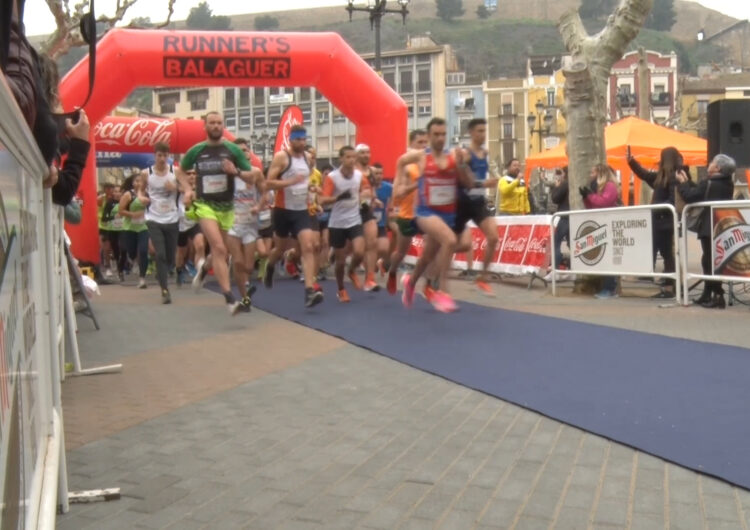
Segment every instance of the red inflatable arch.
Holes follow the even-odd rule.
[[[92,97],[86,108],[91,124],[97,124],[134,89],[143,86],[294,86],[315,87],[357,126],[357,141],[370,144],[374,159],[381,161],[391,175],[395,170],[395,162],[407,144],[407,109],[403,100],[335,33],[198,32],[181,31],[113,29],[97,45],[96,80]],[[95,157],[92,149],[79,193],[83,201],[83,217],[80,225],[67,227],[73,243],[73,252],[81,260],[99,263],[99,244],[97,239]],[[61,82],[60,95],[65,108],[80,104],[88,89],[88,57],[72,69]]]

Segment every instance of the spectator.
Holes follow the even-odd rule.
[[[590,173],[590,181],[588,185],[579,187],[579,192],[583,198],[586,209],[608,208],[617,206],[618,200],[618,192],[615,180],[614,172],[610,166],[600,164],[593,167]],[[617,297],[617,278],[612,276],[604,276],[602,283],[602,288],[594,297],[604,299]]]
[[[506,174],[499,180],[498,187],[499,206],[498,209],[500,215],[525,215],[529,214],[531,210],[528,190],[524,179],[520,172],[521,166],[518,159],[512,158],[506,165]]]
[[[556,212],[564,212],[570,210],[569,200],[568,177],[568,168],[566,166],[555,171],[555,181],[550,193],[550,198],[556,206]],[[570,248],[569,223],[569,216],[560,216],[554,234],[554,241],[555,263],[557,269],[565,269],[569,268],[569,264],[565,264],[561,249],[562,241],[565,240]]]
[[[675,147],[667,147],[662,150],[657,171],[649,171],[643,168],[631,154],[628,148],[628,164],[637,177],[647,183],[653,190],[651,204],[669,204],[675,207],[676,189],[679,184],[676,178],[676,172],[683,167],[683,157]],[[664,261],[664,272],[675,272],[674,237],[674,222],[672,214],[666,210],[654,210],[652,214],[653,248],[653,260],[655,264],[658,251]],[[663,289],[653,298],[674,298],[674,280],[669,279]]]
[[[735,161],[729,156],[722,154],[717,154],[708,166],[707,178],[696,184],[688,178],[687,174],[682,170],[677,170],[676,177],[679,183],[678,192],[686,203],[692,203],[706,201],[732,200],[734,189],[733,177],[736,167]],[[703,208],[699,227],[697,231],[702,249],[702,257],[701,261],[703,274],[708,275],[712,274],[711,252],[712,222],[710,208]],[[704,307],[724,309],[726,305],[722,283],[718,281],[705,280],[703,294],[695,301]]]

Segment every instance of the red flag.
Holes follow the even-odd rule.
[[[294,125],[299,125],[303,124],[303,116],[301,108],[295,105],[287,107],[281,118],[277,131],[275,144],[273,154],[289,148],[289,137],[291,129]]]

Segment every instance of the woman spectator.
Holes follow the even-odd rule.
[[[555,182],[553,187],[550,192],[550,197],[552,201],[556,206],[556,212],[564,212],[570,210],[569,202],[568,177],[568,167],[566,166],[555,171]],[[558,223],[555,229],[554,236],[554,241],[555,263],[557,269],[565,269],[569,268],[569,263],[563,263],[563,257],[561,247],[564,239],[570,248],[569,223],[569,216],[565,215],[558,218]]]
[[[675,206],[676,189],[679,184],[676,178],[676,171],[683,167],[683,157],[675,147],[667,147],[662,150],[657,171],[651,171],[644,169],[631,154],[628,148],[628,163],[631,169],[637,177],[648,184],[653,190],[651,204],[668,204]],[[658,251],[664,261],[664,272],[671,273],[675,272],[674,237],[674,220],[672,214],[667,210],[652,210],[652,222],[653,260],[655,264]],[[662,290],[653,298],[674,298],[674,280],[669,279]]]
[[[590,181],[588,186],[579,187],[579,192],[583,198],[586,209],[608,208],[617,206],[618,202],[618,191],[614,176],[614,171],[608,165],[600,164],[593,167],[590,173]],[[594,297],[604,299],[617,297],[617,277],[605,276],[602,282],[602,288]]]
[[[679,185],[678,192],[687,204],[705,201],[732,200],[734,189],[733,177],[736,167],[735,161],[727,155],[717,154],[708,166],[708,177],[696,184],[690,180],[684,171],[679,170],[676,175]],[[702,256],[701,261],[703,274],[708,275],[712,274],[711,253],[712,221],[710,208],[703,208],[702,214],[697,232],[702,248]],[[704,307],[725,309],[726,305],[721,281],[705,280],[703,294],[695,301]]]

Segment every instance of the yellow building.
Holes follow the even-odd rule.
[[[680,131],[706,138],[707,134],[707,109],[709,104],[715,101],[725,99],[750,99],[750,73],[720,75],[712,78],[700,79],[687,79],[683,81],[680,99]]]
[[[566,123],[562,111],[564,103],[564,76],[560,68],[547,75],[533,75],[529,78],[528,101],[529,112],[527,118],[531,139],[529,143],[529,154],[536,153],[555,147],[564,141],[566,133]]]

